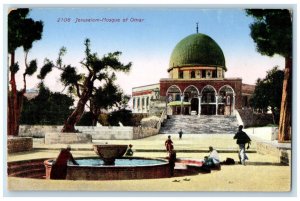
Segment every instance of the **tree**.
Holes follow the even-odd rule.
[[[36,124],[49,125],[61,125],[71,112],[72,112],[71,107],[73,105],[74,101],[72,98],[64,94],[56,92],[52,92],[47,88],[45,87],[43,83],[39,83],[39,92],[37,96],[30,100],[24,99],[23,109],[21,116],[21,121],[20,119],[21,124],[36,125]]]
[[[8,135],[18,136],[19,130],[19,124],[23,101],[24,94],[26,91],[26,76],[31,76],[36,72],[37,68],[37,61],[33,60],[28,63],[27,58],[29,51],[32,47],[33,42],[42,38],[43,25],[42,21],[35,21],[27,17],[29,13],[29,9],[17,9],[11,11],[8,15],[8,52],[10,55],[10,68],[9,66],[10,77],[8,95]],[[17,90],[15,75],[19,71],[19,67],[18,62],[15,62],[15,52],[18,47],[23,47],[25,54],[25,71],[23,74],[23,89]]]
[[[90,105],[90,110],[92,113],[94,118],[93,119],[93,125],[96,125],[96,123],[100,114],[102,109],[108,109],[113,107],[116,103],[121,101],[122,97],[122,92],[117,85],[114,84],[115,77],[114,73],[111,78],[108,79],[106,83],[102,86],[98,87],[96,91],[91,98]]]
[[[247,9],[246,11],[247,15],[254,17],[254,22],[250,26],[251,32],[251,36],[255,43],[256,43],[257,51],[263,55],[272,56],[276,54],[283,56],[285,59],[285,65],[283,86],[281,104],[280,115],[279,128],[278,141],[282,142],[291,140],[291,97],[292,89],[291,91],[292,84],[291,80],[292,76],[292,15],[290,10],[284,9]]]
[[[262,112],[266,112],[269,108],[272,112],[273,118],[273,123],[278,125],[280,113],[281,99],[282,89],[284,76],[284,72],[283,71],[278,69],[278,66],[275,66],[274,68],[268,71],[266,77],[263,79],[258,79],[256,85],[253,96],[252,97],[250,101],[251,101],[251,105],[253,108],[261,110]]]
[[[128,72],[131,66],[131,62],[125,65],[119,61],[119,57],[122,53],[117,51],[118,52],[109,53],[101,58],[98,57],[96,53],[91,53],[90,44],[90,40],[86,38],[85,43],[85,57],[80,63],[86,72],[86,73],[79,74],[76,70],[76,67],[69,65],[63,65],[62,60],[62,56],[64,56],[66,52],[66,48],[63,47],[59,52],[59,55],[55,66],[53,62],[47,59],[44,66],[40,72],[39,78],[44,79],[47,74],[51,71],[53,67],[58,69],[62,71],[61,76],[61,81],[70,91],[74,92],[79,99],[77,103],[76,107],[72,113],[67,119],[64,123],[63,127],[62,132],[76,132],[75,127],[76,123],[78,123],[81,117],[84,112],[85,106],[90,99],[96,93],[97,89],[94,82],[102,83],[104,81],[108,82],[108,80],[114,75],[110,72],[119,71],[124,72]]]
[[[96,91],[96,92],[91,98],[91,104],[90,102],[91,109],[91,113],[92,111],[94,117],[93,124],[94,126],[98,120],[102,110],[108,110],[113,108],[118,110],[125,109],[129,100],[130,100],[130,96],[127,95],[123,93],[122,89],[117,85],[113,82],[116,80],[114,73],[111,78],[107,80],[107,81],[104,85],[99,87]]]

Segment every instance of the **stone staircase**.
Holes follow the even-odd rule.
[[[163,124],[161,128],[159,133],[164,134],[173,134],[178,133],[181,128],[184,134],[234,134],[237,132],[238,124],[237,120],[235,116],[229,116],[217,115],[219,116],[211,115],[201,115],[200,117],[195,115],[174,115],[169,117],[171,118],[166,119]]]
[[[37,159],[33,160],[21,161],[9,162],[7,165],[7,172],[8,176],[14,177],[33,178],[40,179],[44,179],[45,177],[45,171],[44,160],[46,159]]]

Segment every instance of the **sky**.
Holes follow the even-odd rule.
[[[226,78],[240,77],[247,84],[255,84],[257,79],[265,77],[267,71],[277,65],[282,69],[284,68],[284,59],[280,56],[269,57],[262,55],[256,51],[255,44],[250,36],[250,30],[249,26],[253,21],[252,17],[247,16],[242,8],[232,7],[221,8],[197,7],[130,7],[72,7],[57,7],[53,8],[41,7],[32,7],[29,17],[35,20],[41,20],[44,24],[43,36],[41,40],[34,42],[33,47],[28,54],[28,60],[37,59],[39,68],[42,66],[45,58],[56,61],[59,50],[62,46],[67,47],[67,53],[63,59],[63,63],[82,68],[80,62],[84,57],[84,39],[90,38],[92,52],[96,52],[100,57],[109,52],[122,51],[121,61],[125,63],[132,62],[133,64],[130,73],[118,73],[117,82],[126,94],[131,94],[132,88],[150,84],[159,83],[159,79],[168,77],[167,70],[171,53],[178,42],[189,35],[196,33],[196,23],[199,23],[199,32],[207,35],[216,41],[223,51],[228,71],[224,74]],[[53,91],[62,91],[63,88],[59,80],[59,71],[52,71],[45,80],[46,85]],[[16,59],[19,63],[20,67],[24,67],[24,53],[20,47],[16,53]],[[34,74],[27,82],[28,89],[35,88],[39,81]],[[22,70],[18,74],[19,83],[17,87],[22,88]]]

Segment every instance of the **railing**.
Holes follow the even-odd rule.
[[[157,131],[158,133],[161,127],[162,122],[166,119],[166,110],[165,108],[162,112],[161,117],[160,115],[160,119],[157,124]]]

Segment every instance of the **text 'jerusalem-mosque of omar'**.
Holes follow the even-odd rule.
[[[182,39],[174,48],[170,58],[169,66],[167,70],[169,74],[169,78],[161,78],[159,82],[160,83],[137,87],[132,88],[132,109],[133,113],[155,113],[155,110],[166,109],[168,115],[176,115],[180,114],[187,115],[233,115],[235,110],[243,107],[247,107],[249,103],[249,98],[253,93],[255,85],[242,84],[242,78],[225,78],[226,69],[225,58],[222,50],[218,44],[210,37],[204,34],[198,33],[198,26],[197,33],[188,36]]]

